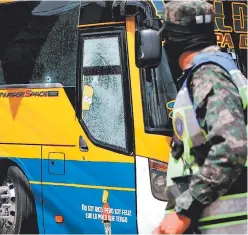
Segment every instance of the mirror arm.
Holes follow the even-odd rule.
[[[130,14],[133,16],[141,15],[142,20],[138,23],[146,28],[154,29],[158,30],[161,26],[161,20],[160,18],[156,18],[156,14],[150,2],[146,1],[129,1],[125,0],[119,1],[114,0],[112,5],[113,11],[116,13],[112,16],[115,18],[118,18],[118,15],[122,17],[130,16]],[[131,7],[136,8],[136,12],[131,12],[133,13],[126,12],[126,7]]]

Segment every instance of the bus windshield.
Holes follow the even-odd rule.
[[[177,94],[177,90],[175,82],[172,77],[168,63],[165,49],[163,47],[162,52],[162,59],[160,65],[155,69],[143,69],[141,72],[142,96],[143,102],[143,107],[145,128],[146,132],[161,134],[171,135],[172,131],[172,123],[171,121],[173,104]]]

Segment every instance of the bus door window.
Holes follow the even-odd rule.
[[[125,102],[124,82],[122,56],[123,51],[121,49],[121,37],[117,34],[102,34],[94,36],[90,36],[83,35],[82,50],[81,86],[82,90],[82,99],[81,116],[82,122],[90,139],[95,143],[101,146],[126,152],[128,148],[128,141],[127,124]]]
[[[142,78],[141,78],[143,102],[144,120],[146,132],[153,133],[170,135],[172,130],[172,124],[171,120],[173,113],[173,107],[174,103],[177,93],[176,85],[172,77],[164,49],[163,48],[161,64],[155,69],[148,69],[142,70]]]

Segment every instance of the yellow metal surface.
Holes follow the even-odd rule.
[[[58,97],[8,97],[0,99],[0,111],[1,115],[0,119],[1,123],[4,123],[1,128],[0,143],[30,144],[51,145],[74,145],[77,143],[76,134],[80,132],[79,124],[75,122],[75,112],[63,88],[46,88],[40,89],[15,88],[11,89],[1,89],[0,92],[6,94],[15,92],[28,94],[28,90],[33,92],[52,91],[60,92]]]
[[[1,126],[0,147],[1,156],[6,157],[33,158],[40,158],[40,153],[37,147],[42,145],[42,153],[43,159],[47,159],[50,152],[61,152],[65,153],[66,160],[87,161],[123,162],[130,163],[134,163],[134,158],[129,156],[104,149],[95,145],[89,140],[76,117],[75,112],[63,88],[44,88],[40,89],[20,88],[16,88],[0,89],[2,96],[0,100],[0,122],[5,124]],[[130,69],[135,130],[135,134],[136,154],[141,156],[150,157],[158,160],[167,161],[170,149],[170,138],[164,136],[145,133],[144,127],[139,70],[135,64],[135,52],[134,43],[135,23],[134,18],[128,18],[126,23],[128,46],[128,56]],[[48,91],[54,91],[60,94],[56,97],[35,96],[15,97],[4,97],[6,94],[15,92],[29,94],[32,92],[46,92]],[[79,136],[83,136],[89,148],[89,152],[81,152],[79,148]]]
[[[121,154],[98,147],[93,144],[92,143],[87,137],[84,137],[88,146],[89,150],[88,152],[81,152],[78,145],[75,147],[52,146],[43,146],[42,149],[42,154],[44,159],[48,158],[49,153],[54,152],[61,152],[65,154],[65,160],[83,161],[104,162],[118,162],[133,163],[134,161],[133,157]],[[60,159],[55,157],[54,160],[60,160]]]
[[[0,98],[0,122],[5,124],[1,128],[0,143],[9,143],[7,144],[1,144],[0,147],[1,156],[6,157],[33,158],[38,158],[41,156],[37,154],[37,145],[42,146],[42,153],[43,159],[47,159],[50,152],[63,152],[66,156],[66,160],[87,161],[123,162],[132,163],[134,162],[133,157],[111,151],[95,146],[87,137],[76,117],[75,112],[63,88],[47,88],[43,89],[35,89],[35,92],[44,91],[59,91],[59,97],[18,97]],[[79,140],[80,134],[84,138],[88,146],[89,150],[88,152],[81,152],[79,148]],[[19,88],[13,89],[1,89],[0,93],[17,92],[25,92],[29,89]]]
[[[65,154],[64,153],[56,152],[52,152],[48,153],[48,156],[49,160],[65,160]]]
[[[41,146],[23,145],[2,144],[0,144],[0,145],[0,157],[20,158],[40,158],[41,156]]]
[[[170,146],[170,142],[171,138],[169,137],[158,135],[145,133],[144,124],[144,120],[142,106],[141,91],[140,74],[138,69],[135,64],[135,21],[134,17],[128,17],[126,23],[127,36],[128,44],[128,54],[130,73],[131,78],[132,96],[133,107],[134,117],[135,139],[136,151],[136,155],[148,157],[159,160],[167,162],[169,158]]]
[[[16,2],[16,0],[0,0],[0,4],[3,4]]]

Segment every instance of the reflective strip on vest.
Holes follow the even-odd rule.
[[[193,108],[192,103],[189,96],[188,90],[185,86],[183,89],[181,89],[177,97],[178,102],[176,102],[174,108],[173,112],[175,116],[173,123],[174,128],[176,136],[183,141],[183,136],[181,136],[178,130],[177,125],[179,125],[180,124],[176,122],[178,121],[182,121],[184,131],[187,131],[190,133],[190,138],[192,143],[191,147],[198,146],[202,144],[206,143],[206,137],[203,132],[197,121],[195,112]],[[184,117],[180,116],[185,119],[183,120],[177,120],[177,112],[179,113],[184,112]],[[187,130],[186,129],[187,126]]]
[[[234,195],[224,196],[217,200],[207,207],[204,210],[199,220],[200,229],[203,234],[212,234],[210,233],[219,234],[227,234],[231,233],[238,234],[247,234],[247,220],[242,220],[227,222],[217,222],[218,220],[223,219],[229,219],[234,218],[240,216],[247,216],[247,193],[238,194]],[[170,211],[166,211],[166,216],[174,211],[173,210],[168,210]],[[209,225],[200,225],[205,222],[213,223]]]
[[[217,219],[225,217],[226,215],[237,214],[241,213],[242,214],[247,214],[247,193],[242,193],[244,194],[236,194],[228,196],[224,196],[214,202],[209,206],[204,209],[202,216],[204,218],[199,221],[203,221]]]
[[[220,198],[205,208],[200,218],[199,222],[205,221],[209,221],[224,218],[228,218],[233,217],[239,215],[247,215],[247,193],[243,193],[239,194],[236,194],[225,196],[220,197]],[[166,210],[166,215],[167,215],[173,212],[175,210],[171,209],[173,210]]]
[[[247,106],[247,99],[248,89],[247,80],[243,77],[242,73],[238,70],[232,70],[229,72],[230,76],[231,74],[232,80],[238,89],[239,91],[239,93],[242,99],[243,108],[244,110]]]
[[[182,88],[179,92],[177,96],[173,112],[173,124],[174,132],[179,139],[183,141],[184,149],[183,156],[178,160],[177,160],[170,156],[167,175],[167,186],[171,186],[173,182],[171,178],[184,175],[188,175],[190,173],[186,166],[190,166],[194,175],[199,169],[198,165],[194,162],[194,157],[190,155],[190,149],[199,145],[207,142],[207,136],[204,131],[200,126],[196,117],[196,115],[187,87],[187,78]],[[213,203],[205,209],[199,222],[203,223],[207,221],[213,221],[223,218],[228,218],[235,217],[239,219],[241,215],[247,215],[247,193],[243,194],[231,195],[222,197]],[[230,75],[232,81],[238,89],[243,105],[244,110],[247,106],[247,81],[243,76],[239,70],[235,69],[236,64],[228,58],[228,56],[221,53],[217,53],[217,56],[212,54],[209,58],[208,53],[202,53],[198,59],[198,61],[193,69],[202,63],[211,62],[217,64],[219,63]],[[226,223],[216,222],[216,224],[204,225],[201,228],[205,234],[213,233],[217,234],[224,233],[236,233],[247,234],[247,227],[246,220],[241,219],[238,221],[234,221]],[[248,161],[246,161],[246,166],[248,165]],[[191,72],[190,72],[188,76],[189,77]]]
[[[202,226],[199,227],[200,230],[202,234],[247,234],[247,220],[240,220],[242,221],[237,221],[221,223],[217,224]]]
[[[235,79],[233,79],[233,81],[237,87],[242,87],[247,86],[247,82],[243,79],[242,78],[244,77],[240,76],[236,76],[234,75],[237,75],[235,74],[241,75],[241,74],[240,70],[230,70],[229,73],[230,75],[235,77]]]
[[[188,80],[192,71],[198,66],[202,63],[207,63],[211,62],[215,64],[220,64],[221,67],[228,72],[230,76],[232,81],[238,89],[243,105],[244,110],[247,106],[247,98],[248,84],[246,79],[238,69],[233,61],[230,56],[225,53],[220,52],[216,53],[202,53],[194,57],[194,62],[195,64],[192,69],[177,96],[173,112],[173,126],[174,132],[178,139],[183,140],[184,148],[184,152],[182,158],[185,164],[183,165],[181,160],[171,160],[171,156],[169,162],[167,176],[168,181],[167,182],[169,187],[173,183],[171,178],[178,176],[189,174],[189,171],[184,167],[191,166],[194,174],[198,171],[198,166],[194,162],[194,157],[190,155],[190,149],[199,145],[207,142],[207,136],[204,131],[200,126],[196,117],[196,115],[188,90],[187,86]],[[246,166],[248,166],[248,161],[246,161]],[[174,167],[170,167],[170,163]],[[247,125],[246,127],[247,131],[248,129]]]

